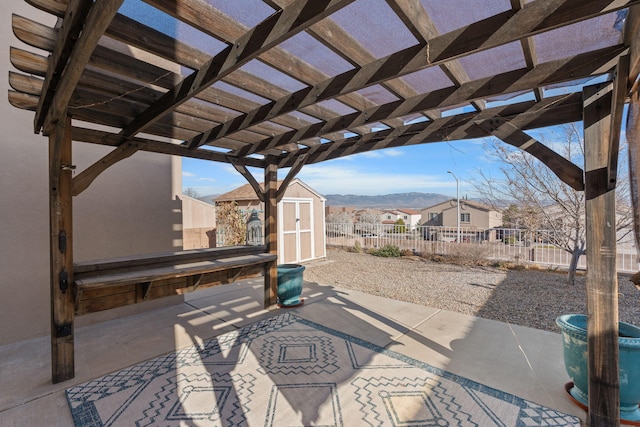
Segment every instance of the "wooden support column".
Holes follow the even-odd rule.
[[[73,284],[72,193],[71,189],[72,181],[71,118],[67,118],[56,123],[54,130],[49,136],[50,214],[50,273],[51,323],[51,347],[52,381],[56,383],[74,378],[74,293]]]
[[[616,242],[615,187],[609,181],[610,156],[618,153],[609,153],[613,148],[611,142],[611,112],[613,83],[606,83],[587,87],[583,90],[584,118],[585,169],[587,269],[586,281],[587,291],[588,338],[589,416],[591,426],[619,426],[620,416],[618,340],[618,286],[616,270]]]
[[[278,230],[277,229],[277,192],[278,188],[277,177],[277,166],[274,161],[276,159],[267,160],[267,165],[265,168],[264,185],[265,191],[265,198],[264,202],[265,210],[265,243],[267,247],[267,252],[271,254],[277,255]],[[269,264],[265,267],[264,298],[264,305],[265,309],[272,309],[276,307],[277,299],[277,261]]]

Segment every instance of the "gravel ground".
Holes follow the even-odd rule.
[[[309,264],[304,274],[305,280],[368,293],[380,296],[441,309],[554,332],[560,332],[554,320],[561,314],[574,313],[586,313],[585,277],[579,277],[575,286],[569,286],[566,282],[566,274],[542,270],[506,270],[489,267],[469,267],[429,261],[417,257],[385,258],[328,248],[327,261]],[[640,293],[625,275],[619,275],[619,319],[640,326]]]

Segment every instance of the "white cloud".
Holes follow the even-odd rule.
[[[351,157],[357,157],[359,156],[367,158],[375,158],[396,157],[403,156],[404,152],[400,149],[386,148],[388,149],[376,150],[368,152],[364,152]]]
[[[192,178],[196,177],[196,174],[191,172],[186,171],[182,171],[182,177],[187,178]]]
[[[359,169],[333,165],[309,165],[304,167],[299,175],[300,179],[322,194],[345,194],[376,195],[403,192],[442,192],[443,188],[447,193],[456,184],[448,177],[433,175],[409,173],[405,174],[399,173],[377,173],[373,171],[364,171]]]

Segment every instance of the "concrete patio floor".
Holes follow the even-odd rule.
[[[578,416],[585,426],[586,413],[571,402],[564,391],[564,385],[569,379],[564,369],[560,334],[517,326],[378,297],[358,292],[306,282],[303,295],[306,304],[298,308],[267,311],[262,309],[262,278],[208,289],[189,295],[185,303],[76,328],[75,347],[76,375],[74,379],[55,385],[51,384],[49,337],[33,339],[0,347],[0,426],[73,426],[64,391],[69,387],[154,357],[198,342],[287,310],[309,320],[387,348],[456,374],[557,410]]]

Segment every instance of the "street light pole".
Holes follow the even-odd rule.
[[[454,178],[456,181],[456,194],[457,216],[457,242],[460,243],[461,241],[460,219],[460,206],[459,185],[459,181],[455,174],[451,171],[447,171],[447,173],[451,174]]]

